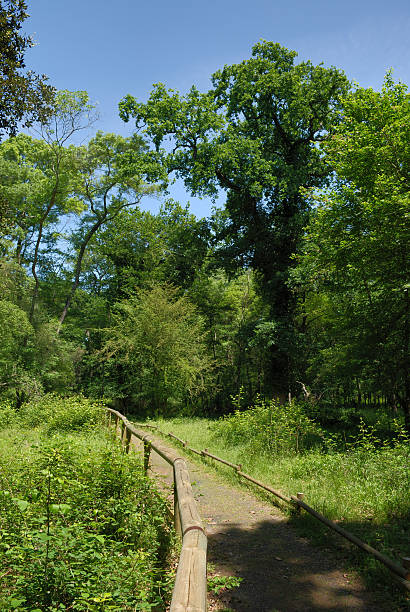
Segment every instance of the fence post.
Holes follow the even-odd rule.
[[[410,581],[410,557],[402,557],[401,559],[403,567],[404,567],[407,572],[405,579],[406,580]]]
[[[296,494],[296,497],[302,501],[304,497],[304,493],[299,492],[299,493]],[[301,508],[298,504],[297,507],[296,511],[299,515],[301,512]]]
[[[151,445],[149,441],[144,440],[144,470],[145,474],[146,474],[149,468],[149,460],[151,448]]]
[[[125,451],[128,455],[129,452],[131,439],[131,432],[127,427],[125,430]]]
[[[175,464],[173,466],[173,484],[174,506],[174,525],[176,533],[180,536],[182,536],[182,532],[180,515],[178,495],[176,483]]]

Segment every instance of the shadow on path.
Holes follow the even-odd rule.
[[[219,575],[235,575],[244,579],[239,587],[212,597],[210,611],[228,609],[237,612],[295,612],[326,611],[395,612],[390,603],[375,599],[364,587],[361,581],[343,572],[341,560],[327,552],[313,546],[307,539],[300,537],[277,508],[257,498],[248,491],[231,485],[201,465],[186,458],[193,490],[208,538],[208,561]],[[171,491],[172,475],[169,465],[155,453],[151,454],[151,470],[163,492],[168,495]]]
[[[292,528],[284,522],[267,519],[247,527],[237,524],[208,526],[208,560],[218,567],[219,573],[240,576],[244,580],[238,588],[220,595],[217,599],[226,607],[239,612],[248,612],[252,610],[260,612],[315,611],[328,611],[357,610],[363,611],[392,610],[380,603],[372,602],[359,583],[353,583],[342,573],[334,560],[323,556],[319,550],[313,548],[309,543],[295,535]]]

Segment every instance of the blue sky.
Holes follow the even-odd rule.
[[[274,41],[298,52],[300,60],[308,59],[343,69],[349,78],[366,87],[380,88],[386,70],[393,68],[395,78],[410,84],[410,2],[406,0],[347,0],[343,3],[331,0],[210,0],[203,2],[184,0],[153,1],[123,0],[110,1],[92,0],[28,0],[29,19],[25,23],[24,31],[33,35],[37,45],[27,53],[27,66],[38,72],[47,74],[52,84],[59,89],[87,90],[92,100],[99,103],[100,120],[97,129],[129,135],[133,128],[119,120],[117,107],[119,100],[128,92],[143,102],[148,96],[154,82],[164,82],[166,86],[186,92],[193,83],[201,90],[209,89],[209,76],[225,64],[237,63],[250,56],[252,46],[261,38]],[[192,198],[179,183],[172,189],[172,196],[184,204],[189,200],[193,212],[199,216],[209,215],[211,202]],[[144,207],[156,210],[159,203],[147,200]]]

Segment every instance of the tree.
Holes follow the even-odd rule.
[[[39,280],[36,271],[40,246],[42,242],[44,225],[48,222],[49,215],[54,212],[54,207],[59,212],[69,213],[78,212],[80,203],[73,198],[68,197],[73,188],[73,179],[76,171],[75,148],[66,146],[70,139],[78,132],[91,126],[96,120],[95,107],[89,103],[88,93],[84,91],[71,92],[62,90],[57,93],[53,113],[49,121],[40,123],[39,131],[47,147],[46,174],[49,184],[49,192],[45,194],[42,212],[39,220],[37,238],[33,254],[31,269],[35,282],[29,318],[32,320],[39,289]]]
[[[191,286],[198,271],[208,256],[209,246],[211,238],[208,221],[204,218],[197,219],[195,215],[189,211],[189,203],[184,207],[169,198],[161,207],[158,215],[158,219],[161,225],[161,235],[164,246],[162,266],[164,280],[180,287],[185,290]]]
[[[28,15],[26,11],[27,6],[25,0],[0,0],[0,139],[3,132],[11,136],[16,134],[18,125],[22,120],[25,127],[29,126],[35,121],[43,121],[48,118],[52,111],[53,107],[54,88],[46,83],[46,77],[37,75],[31,71],[24,71],[25,66],[24,57],[26,50],[34,46],[32,38],[21,33],[22,24]]]
[[[296,53],[271,42],[262,42],[254,46],[251,58],[239,64],[225,67],[212,76],[213,89],[202,95],[194,86],[185,97],[161,84],[156,85],[147,103],[141,104],[128,94],[120,103],[120,115],[125,121],[135,117],[137,128],[143,129],[157,151],[161,152],[168,171],[183,179],[186,186],[193,194],[215,196],[220,187],[227,192],[226,207],[228,214],[223,232],[229,257],[246,266],[251,265],[259,274],[261,291],[270,304],[272,317],[281,320],[284,328],[289,325],[294,305],[288,285],[289,269],[307,219],[307,203],[300,193],[300,187],[322,186],[330,173],[316,145],[328,136],[338,119],[340,111],[339,97],[349,88],[342,71],[305,62],[294,64]],[[273,370],[280,372],[281,383],[286,389],[289,382],[289,355],[280,337],[273,352]],[[170,151],[160,147],[168,140],[172,141]]]
[[[76,92],[60,91],[56,93],[54,113],[45,123],[39,124],[36,130],[42,139],[34,139],[24,134],[20,134],[0,145],[0,172],[1,180],[0,195],[9,203],[10,217],[14,219],[14,236],[16,240],[16,260],[20,263],[24,252],[25,263],[29,264],[34,282],[29,318],[32,323],[39,290],[38,264],[47,227],[56,226],[63,215],[80,212],[82,203],[71,197],[77,170],[77,149],[73,146],[67,146],[69,141],[75,133],[90,126],[95,119],[93,106],[89,104],[88,93],[81,91]]]
[[[15,263],[0,260],[0,326],[0,396],[16,400],[17,407],[29,398],[44,391],[67,392],[74,384],[73,347],[55,335],[56,321],[48,318],[44,311],[40,308],[35,321],[31,325],[27,313],[30,307],[30,291],[33,280],[29,278],[23,268]]]
[[[149,289],[142,289],[129,299],[118,303],[112,316],[113,325],[105,331],[107,340],[102,352],[110,367],[110,359],[116,357],[111,372],[117,370],[117,392],[119,396],[126,397],[152,414],[167,413],[191,403],[192,399],[209,384],[209,376],[211,369],[211,361],[207,353],[204,338],[203,322],[192,303],[184,296],[178,297],[178,290],[169,285],[157,285]],[[122,369],[118,377],[118,367]]]
[[[313,354],[309,356],[313,380],[319,387],[334,390],[341,387],[347,397],[359,399],[365,394],[371,395],[375,402],[383,395],[392,407],[400,405],[410,427],[410,389],[407,369],[409,342],[409,304],[408,300],[409,234],[410,105],[406,85],[395,83],[388,74],[381,92],[360,88],[344,99],[344,115],[332,138],[323,146],[330,162],[337,172],[337,179],[329,190],[310,194],[317,209],[309,226],[296,278],[304,298],[301,308],[309,333]]]
[[[204,319],[207,332],[206,339],[215,365],[214,370],[215,382],[211,390],[211,394],[202,398],[203,404],[211,413],[223,412],[232,407],[231,398],[241,392],[251,405],[256,395],[271,389],[264,377],[268,372],[268,364],[266,346],[259,343],[260,330],[267,310],[255,290],[255,284],[252,272],[249,270],[229,279],[222,269],[212,273],[204,266],[198,273],[189,291],[190,299],[194,302]]]
[[[206,219],[197,219],[189,210],[189,205],[182,207],[178,202],[168,199],[161,206],[157,215],[137,209],[125,209],[107,223],[90,246],[88,260],[83,272],[88,277],[83,280],[89,291],[104,295],[112,302],[126,297],[137,288],[143,288],[154,282],[168,282],[185,289],[189,288],[197,271],[207,255],[209,239],[209,228]]]
[[[24,369],[24,353],[28,351],[25,345],[27,336],[32,334],[33,330],[28,320],[26,313],[16,305],[6,300],[0,300],[0,391],[17,388],[22,385]]]
[[[108,391],[107,365],[97,356],[103,340],[102,328],[109,326],[113,305],[134,295],[136,291],[151,288],[153,284],[168,282],[178,287],[180,281],[180,294],[187,293],[198,268],[206,255],[207,245],[207,224],[205,220],[197,220],[187,207],[183,207],[171,200],[167,200],[156,215],[136,207],[124,208],[118,214],[106,221],[90,242],[83,259],[83,268],[81,276],[81,291],[77,292],[71,315],[75,330],[72,326],[64,334],[82,341],[86,329],[85,354],[79,367],[82,384],[87,393],[103,394]]]
[[[161,170],[150,154],[145,152],[145,145],[140,137],[124,138],[120,136],[99,132],[87,145],[78,151],[79,175],[73,193],[84,205],[85,211],[79,228],[73,235],[73,240],[76,251],[72,283],[67,295],[59,320],[58,333],[61,328],[80,282],[84,257],[87,247],[104,224],[112,220],[125,208],[136,207],[145,195],[156,193],[158,189],[157,184],[148,184],[144,179],[152,180],[161,176]]]

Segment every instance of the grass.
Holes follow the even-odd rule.
[[[175,418],[171,419],[161,419],[155,422],[163,432],[172,432],[198,450],[206,448],[211,452],[236,464],[241,463],[243,471],[288,495],[303,492],[307,503],[330,519],[334,520],[391,558],[399,562],[402,556],[408,556],[409,514],[410,500],[409,447],[407,439],[397,439],[395,443],[381,444],[369,429],[363,428],[357,440],[342,450],[329,438],[326,445],[317,445],[300,453],[292,452],[277,454],[266,452],[259,443],[254,446],[248,435],[240,436],[235,440],[226,435],[226,426],[224,422],[201,418]],[[302,512],[300,517],[290,513],[290,520],[305,534],[317,543],[328,545],[330,541],[346,558],[346,564],[362,574],[371,588],[385,588],[397,593],[398,599],[402,601],[389,571],[376,561],[328,530],[312,517]],[[232,481],[235,477],[231,469],[207,459],[206,464],[213,465],[219,472]]]

